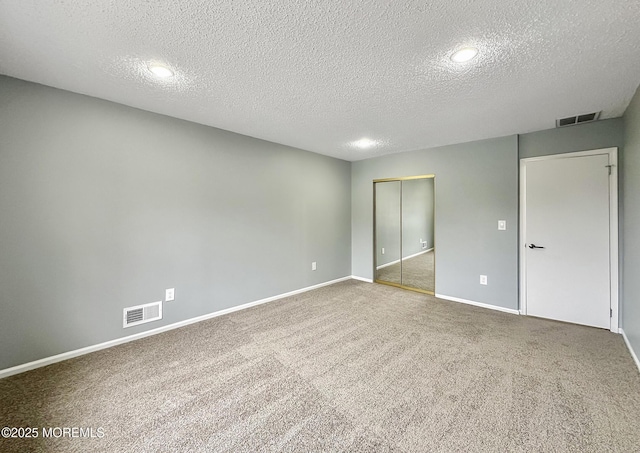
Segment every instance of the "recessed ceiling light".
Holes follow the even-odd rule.
[[[352,146],[363,149],[367,149],[377,145],[380,142],[366,138],[363,138],[356,141],[352,142]]]
[[[172,70],[165,66],[157,64],[152,64],[150,65],[149,66],[149,70],[156,76],[161,78],[165,78],[172,77],[174,74]]]
[[[478,49],[474,47],[466,47],[461,49],[460,49],[451,55],[451,60],[457,63],[463,63],[471,60],[476,57],[478,53]]]

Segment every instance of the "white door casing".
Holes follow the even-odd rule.
[[[536,316],[609,329],[618,333],[617,147],[605,149],[522,159],[520,163],[521,229],[520,233],[521,313]],[[542,248],[529,248],[533,244]]]

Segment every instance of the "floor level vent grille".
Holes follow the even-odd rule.
[[[123,313],[123,328],[129,327],[157,320],[162,319],[162,301],[130,307],[124,308]]]

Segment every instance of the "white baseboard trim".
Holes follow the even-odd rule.
[[[483,308],[504,312],[512,314],[520,314],[519,310],[515,309],[511,309],[503,307],[482,303],[465,299],[450,296],[439,294],[435,294],[435,297],[451,301],[467,304]]]
[[[0,370],[0,379],[55,363],[90,353],[147,337],[192,324],[259,305],[302,293],[340,282],[352,279],[352,275],[311,286],[274,296],[221,310],[189,319],[146,331],[120,338],[55,355],[5,369]]]
[[[366,278],[353,275],[352,274],[351,278],[356,280],[369,283],[373,283],[373,279]]]
[[[376,270],[379,270],[386,267],[392,266],[392,265],[400,263],[400,259],[393,261],[376,267]]]
[[[627,336],[622,328],[618,329],[622,335],[628,349],[639,371],[640,371],[640,361],[634,350],[631,345]]]
[[[433,248],[423,250],[419,252],[402,258],[404,260],[410,259],[415,257],[433,250]],[[377,270],[399,263],[400,263],[400,259],[393,261],[376,267],[376,271]]]

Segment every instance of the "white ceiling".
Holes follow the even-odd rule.
[[[606,0],[359,0],[292,0],[174,0],[0,0],[0,73],[348,160],[551,128],[556,118],[602,110],[602,118],[621,117],[640,81],[640,1]],[[469,44],[481,49],[477,59],[466,65],[455,65],[449,58],[454,49]],[[172,80],[156,80],[146,68],[149,61],[164,62],[177,73]],[[365,137],[381,142],[369,150],[356,149],[348,143]]]

